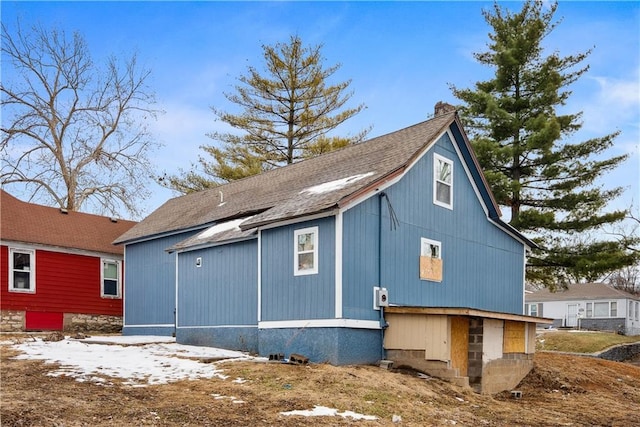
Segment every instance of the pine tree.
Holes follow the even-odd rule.
[[[581,113],[559,115],[558,108],[565,105],[571,93],[569,87],[589,69],[583,63],[592,50],[563,57],[556,52],[546,55],[541,42],[559,25],[554,19],[557,3],[547,6],[541,1],[525,1],[520,13],[504,10],[496,3],[492,10],[482,12],[491,29],[488,51],[474,54],[479,62],[494,69],[496,74],[492,79],[476,83],[473,89],[452,88],[454,95],[464,102],[461,112],[481,166],[499,204],[510,208],[510,224],[522,231],[535,236],[541,247],[529,259],[527,280],[543,283],[550,287],[570,281],[595,280],[605,273],[633,263],[636,256],[624,249],[629,242],[598,240],[595,236],[602,226],[616,223],[624,219],[625,211],[606,212],[606,205],[622,193],[622,188],[600,189],[596,180],[622,163],[628,157],[623,155],[603,159],[618,133],[574,143],[572,138],[581,127]]]
[[[164,177],[170,187],[185,192],[195,191],[249,176],[363,140],[369,130],[363,131],[352,137],[329,137],[328,133],[365,108],[362,104],[352,108],[344,108],[354,93],[346,92],[351,80],[328,85],[328,81],[340,67],[339,64],[323,69],[322,46],[304,47],[299,36],[291,36],[289,43],[278,43],[274,46],[262,45],[266,70],[262,73],[252,66],[248,66],[248,73],[238,78],[240,84],[235,86],[235,93],[224,95],[230,102],[242,108],[242,113],[235,114],[212,108],[218,120],[226,123],[239,132],[216,132],[208,135],[213,139],[222,143],[222,147],[213,145],[200,147],[213,158],[212,162],[200,155],[199,162],[205,176],[192,171],[180,177]]]

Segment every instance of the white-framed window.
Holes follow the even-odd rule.
[[[420,255],[423,256],[432,258],[437,259],[441,259],[441,242],[425,238],[421,238],[421,251]]]
[[[629,301],[628,306],[630,307],[628,308],[629,314],[629,319],[633,320],[634,316],[634,303],[633,301]]]
[[[640,302],[637,302],[635,303],[636,307],[635,316],[635,320],[638,321],[640,320]]]
[[[101,296],[105,298],[121,298],[121,274],[120,261],[114,260],[104,259],[102,260],[101,289]]]
[[[9,248],[9,291],[35,293],[36,289],[35,272],[35,250],[30,250],[13,248]]]
[[[425,238],[421,238],[420,243],[420,262],[419,269],[420,279],[430,281],[441,282],[443,275],[443,269],[441,247],[441,242]]]
[[[538,304],[536,303],[531,303],[533,304],[528,304],[528,312],[527,314],[531,316],[538,317]]]
[[[444,157],[434,153],[434,181],[433,194],[434,192],[433,203],[435,204],[449,209],[453,209],[453,162],[450,160]]]
[[[617,317],[617,301],[603,301],[601,302],[590,302],[586,303],[586,318],[610,318]]]
[[[318,274],[318,227],[311,227],[294,231],[294,276],[303,275]]]
[[[610,304],[610,317],[614,318],[617,317],[617,303],[616,301],[612,301]]]

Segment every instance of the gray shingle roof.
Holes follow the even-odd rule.
[[[575,284],[569,285],[567,289],[555,292],[551,292],[547,289],[539,290],[525,296],[526,303],[533,302],[564,301],[587,300],[624,298],[636,300],[640,300],[640,296],[635,296],[626,292],[613,288],[603,283],[587,283],[585,284]]]
[[[162,234],[187,230],[241,217],[253,216],[240,226],[244,230],[287,219],[323,212],[339,207],[354,195],[409,165],[427,147],[434,142],[457,117],[456,112],[449,112],[404,129],[329,153],[211,189],[170,199],[146,218],[117,239],[114,243],[124,243]],[[325,191],[327,186],[317,187],[327,183],[334,184],[329,191]]]

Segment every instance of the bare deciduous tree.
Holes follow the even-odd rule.
[[[146,84],[151,71],[139,68],[135,54],[123,61],[110,57],[103,68],[93,64],[85,39],[78,32],[69,37],[62,31],[37,26],[23,32],[18,22],[12,34],[6,25],[2,24],[2,47],[3,79],[0,85],[2,116],[0,151],[2,155],[1,185],[21,185],[28,191],[31,200],[39,199],[71,211],[88,210],[103,214],[116,214],[124,208],[134,216],[139,214],[137,202],[149,196],[146,185],[152,177],[147,153],[157,145],[150,137],[144,121],[154,118],[158,111],[151,108],[155,103],[154,95]]]

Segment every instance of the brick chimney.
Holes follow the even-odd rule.
[[[448,113],[457,111],[455,107],[447,103],[440,101],[435,104],[434,111],[434,116],[439,116]]]

